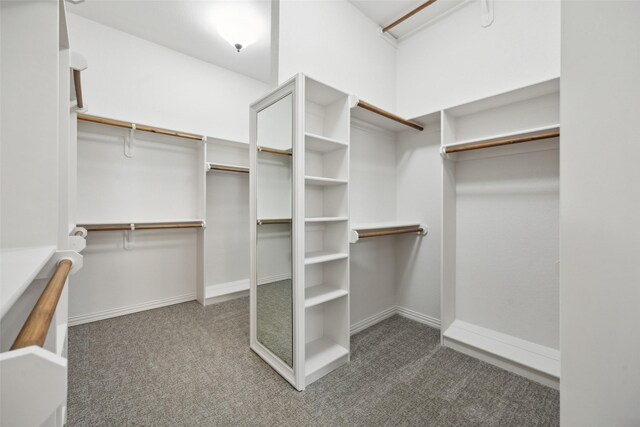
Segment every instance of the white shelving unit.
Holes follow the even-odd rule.
[[[265,218],[293,219],[290,225],[256,225],[252,238],[257,246],[251,261],[253,267],[251,293],[259,297],[257,289],[261,284],[255,270],[273,268],[277,260],[264,267],[260,260],[260,245],[267,239],[274,248],[278,238],[282,239],[281,251],[291,248],[293,300],[293,364],[289,365],[280,357],[257,339],[256,310],[252,305],[252,324],[251,347],[297,389],[302,390],[311,383],[349,360],[349,134],[350,112],[348,95],[301,74],[295,77],[252,106],[254,112],[253,127],[262,122],[262,143],[269,148],[291,153],[293,155],[260,153],[260,162],[252,159],[252,169],[256,164],[262,169],[263,183],[258,175],[251,198],[258,207],[250,223]],[[284,114],[274,123],[269,122],[279,113],[275,109],[258,116],[280,100],[287,99],[293,93],[293,123],[286,123],[290,114]],[[293,128],[293,150],[285,145],[277,146],[278,141],[285,141],[288,136],[279,133],[277,123],[283,129]],[[287,229],[291,230],[291,243],[287,244]],[[258,143],[252,139],[252,149],[257,151]],[[292,212],[281,210],[286,206],[292,206]],[[252,138],[259,139],[253,131]]]
[[[557,271],[559,254],[559,200],[558,137],[549,137],[559,132],[559,81],[555,79],[441,111],[441,151],[443,155],[442,270],[442,315],[441,334],[443,344],[551,386],[557,387],[560,373],[559,330],[559,296]],[[451,148],[465,148],[469,151],[445,153]]]

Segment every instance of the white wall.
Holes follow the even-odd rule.
[[[640,143],[637,124],[640,105],[640,3],[625,1],[591,2],[562,2],[562,72],[561,105],[562,133],[560,167],[562,172],[561,191],[561,348],[562,355],[561,421],[564,426],[640,426],[640,309],[640,229],[637,222],[640,217],[640,170],[638,166]]]
[[[86,56],[89,67],[82,75],[84,98],[91,114],[226,139],[247,142],[249,133],[249,104],[267,92],[268,85],[77,16],[68,15],[72,49]],[[136,156],[132,159],[124,157],[122,131],[115,140],[96,135],[117,132],[116,128],[83,125],[79,137],[78,220],[104,222],[202,218],[205,204],[201,178],[204,166],[202,143],[166,138],[160,143],[155,136],[137,135]],[[195,298],[199,277],[198,249],[201,242],[195,230],[134,232],[133,250],[123,250],[123,232],[93,233],[88,240],[83,271],[75,276],[70,293],[70,316],[73,323]],[[241,238],[242,233],[220,233],[220,229],[245,226],[242,216],[229,217],[226,212],[212,211],[221,218],[206,218],[212,225],[209,233],[231,239]],[[244,270],[238,263],[203,280],[207,285],[230,282],[248,277],[248,260]],[[236,192],[239,186],[222,189],[216,183],[208,193],[218,203],[231,200],[240,203],[237,209],[248,209],[248,201],[243,207],[240,193],[235,197],[220,191]],[[233,257],[239,263],[247,259],[248,247],[244,244]],[[212,140],[210,162],[221,162]],[[248,151],[240,150],[245,161],[232,161],[236,164],[248,164]],[[206,179],[222,183],[225,178],[214,175]],[[207,257],[217,256],[215,250],[208,250]],[[217,265],[217,261],[205,264],[208,268]],[[101,208],[100,203],[112,201]]]
[[[391,221],[396,220],[396,175],[395,152],[395,135],[352,124],[351,128],[350,153],[351,160],[349,189],[350,209],[351,224],[359,223]],[[350,247],[350,321],[352,325],[392,307],[396,306],[396,237],[381,237],[370,239],[363,239]]]
[[[267,84],[202,61],[75,15],[68,14],[72,50],[82,53],[87,59],[89,67],[82,75],[84,97],[91,114],[227,139],[249,142],[249,104],[267,92]]]
[[[414,117],[559,76],[560,70],[560,2],[555,0],[543,1],[521,0],[496,0],[494,12],[495,19],[492,25],[486,28],[480,26],[480,3],[476,0],[454,11],[400,43],[397,53],[397,110],[401,116]]]
[[[292,0],[280,0],[279,39],[279,81],[283,82],[298,72],[302,72],[322,82],[388,110],[395,111],[395,59],[396,53],[394,48],[379,35],[379,27],[365,16],[354,6],[346,0],[335,0],[331,1],[319,0],[304,1]]]
[[[397,260],[397,305],[435,319],[440,319],[441,221],[442,182],[440,148],[440,133],[438,129],[427,128],[422,133],[411,130],[399,134],[396,146],[397,188],[396,202],[399,220],[420,221],[428,226],[428,234],[420,238],[408,236],[399,240],[396,254]]]
[[[559,290],[556,264],[559,258],[559,174],[557,149],[514,155],[459,161],[456,166],[456,318],[480,326],[551,348],[559,349]]]

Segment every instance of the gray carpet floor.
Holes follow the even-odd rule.
[[[309,386],[304,392],[297,392],[249,349],[249,301],[247,297],[206,307],[190,302],[69,328],[69,379],[68,426],[175,426],[280,425],[367,426],[390,425],[413,426],[543,426],[559,424],[559,392],[438,345],[438,331],[407,319],[395,316],[351,337],[352,361]]]

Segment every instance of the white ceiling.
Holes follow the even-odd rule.
[[[270,0],[250,0],[234,1],[245,3],[252,7],[263,22],[263,31],[258,40],[238,53],[229,43],[219,36],[213,24],[213,19],[217,8],[230,0],[203,1],[187,0],[180,1],[164,0],[88,0],[78,4],[67,3],[67,10],[75,14],[202,60],[268,83],[270,71]]]
[[[352,4],[381,27],[385,27],[412,10],[426,2],[426,0],[350,0]],[[466,0],[437,0],[429,6],[392,29],[388,32],[397,39],[401,39],[418,28],[464,2]]]

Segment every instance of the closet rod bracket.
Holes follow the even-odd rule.
[[[68,242],[70,249],[78,253],[85,249],[86,245],[86,238],[88,234],[87,230],[82,227],[74,227],[69,236]]]
[[[126,157],[131,158],[135,157],[135,148],[134,144],[135,140],[135,136],[136,124],[132,122],[131,127],[128,136],[125,137],[124,153]]]
[[[61,261],[65,260],[69,260],[72,262],[72,266],[69,275],[73,275],[83,267],[83,256],[74,250],[59,250],[54,253],[49,260],[41,270],[36,277],[37,280],[48,279],[52,275]]]
[[[131,250],[133,249],[134,239],[135,224],[131,222],[130,226],[130,230],[127,230],[123,231],[123,248],[126,250]]]

